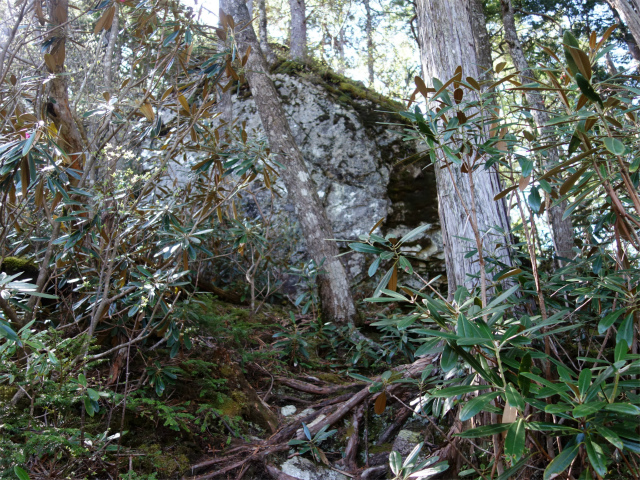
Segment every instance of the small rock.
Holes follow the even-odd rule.
[[[293,405],[287,405],[281,408],[281,413],[284,417],[288,417],[295,414],[297,410],[297,408]]]
[[[403,459],[406,458],[416,445],[422,441],[422,437],[420,433],[409,430],[401,430],[394,441],[392,448],[392,450],[397,452],[401,455]]]
[[[316,410],[312,408],[308,408],[295,415],[296,420],[297,419],[301,419],[306,417],[314,413],[315,411]]]
[[[317,465],[305,458],[298,456],[289,459],[280,466],[283,473],[302,480],[349,480],[346,476],[340,473],[325,467],[321,465]]]

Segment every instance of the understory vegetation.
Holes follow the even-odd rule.
[[[475,236],[461,239],[478,273],[449,293],[445,277],[426,275],[415,266],[424,261],[409,248],[431,225],[421,226],[399,237],[382,234],[383,219],[372,218],[370,233],[339,241],[342,257],[360,253],[366,260],[365,274],[357,286],[357,321],[328,321],[318,291],[325,265],[308,258],[296,220],[282,207],[284,167],[264,136],[224,113],[225,94],[246,92],[248,50],[238,50],[235,38],[245,26],[227,18],[218,29],[203,25],[182,5],[172,2],[76,4],[72,20],[60,17],[56,2],[44,21],[41,3],[15,4],[21,12],[0,77],[0,479],[119,478],[131,479],[282,478],[281,464],[300,457],[328,473],[345,472],[353,478],[586,479],[640,478],[640,357],[638,353],[640,218],[639,76],[603,68],[617,26],[577,38],[568,29],[554,45],[536,47],[538,66],[525,82],[508,62],[499,62],[480,80],[457,70],[453,78],[414,79],[415,91],[404,103],[384,98],[316,61],[286,62],[281,51],[272,68],[278,74],[321,77],[341,105],[375,105],[391,115],[406,142],[419,142],[422,153],[395,166],[427,160],[432,168],[468,176],[471,196],[454,191]],[[502,190],[492,201],[505,203],[511,229],[478,227],[483,206],[474,189],[474,176],[487,169],[500,175]],[[573,224],[571,255],[558,255],[547,214],[555,207]],[[85,42],[97,50],[112,47],[110,35],[120,43],[117,73],[104,84],[98,57],[83,56]],[[543,128],[535,123],[526,92],[540,95],[547,120]],[[407,452],[398,452],[398,434],[410,426],[418,433]],[[59,33],[68,20],[75,28],[73,41]],[[121,26],[111,30],[115,18],[124,12]]]

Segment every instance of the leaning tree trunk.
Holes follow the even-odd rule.
[[[291,12],[291,27],[290,50],[290,59],[298,61],[304,61],[306,56],[307,37],[305,0],[289,0]]]
[[[640,11],[636,10],[638,6],[636,0],[628,1],[630,0],[607,0],[607,3],[618,12],[621,18],[627,26],[635,40],[635,44],[640,44]]]
[[[502,13],[505,37],[514,66],[519,70],[522,83],[526,84],[535,81],[535,76],[527,62],[517,34],[513,7],[510,0],[501,0]],[[548,215],[552,230],[552,236],[556,253],[559,258],[571,258],[573,254],[572,249],[574,245],[574,232],[571,218],[562,219],[568,203],[564,201],[548,210]],[[549,120],[549,116],[546,110],[542,96],[536,90],[525,90],[525,96],[530,107],[530,111],[540,135],[548,141],[553,135],[553,128],[546,125]],[[559,162],[559,155],[556,148],[547,149],[549,164],[554,165]]]
[[[68,168],[79,171],[82,167],[84,155],[82,138],[69,104],[68,89],[68,76],[63,74],[65,69],[64,64],[66,52],[66,40],[68,17],[68,0],[48,0],[48,10],[50,21],[53,27],[50,31],[49,39],[53,39],[49,53],[45,55],[45,62],[50,73],[55,75],[49,83],[48,97],[54,101],[48,101],[46,105],[48,115],[53,121],[58,131],[59,144],[69,156]],[[72,184],[78,183],[74,177],[70,176]]]
[[[620,14],[617,9],[613,6],[613,2],[608,2],[614,17],[616,21],[620,26],[621,31],[623,38],[627,45],[629,53],[635,60],[640,62],[640,49],[636,41],[623,21]]]
[[[317,193],[316,188],[307,170],[301,153],[294,139],[274,85],[267,73],[268,68],[259,46],[253,27],[249,26],[235,33],[240,52],[252,47],[245,69],[247,79],[272,151],[285,167],[282,177],[288,193],[288,198],[295,206],[299,222],[311,257],[319,264],[324,260],[321,273],[318,278],[322,309],[327,319],[340,323],[350,323],[356,315],[355,307],[348,283],[346,272],[339,258],[337,245],[328,239],[333,238],[332,229]],[[230,0],[228,5],[229,11],[237,25],[248,24],[250,20],[246,6],[241,0]]]
[[[425,82],[431,86],[433,76],[444,81],[454,76],[457,67],[461,65],[463,78],[470,76],[478,78],[476,47],[469,13],[470,9],[469,0],[416,0],[419,43],[421,48],[421,60]],[[467,252],[476,246],[459,238],[474,238],[470,219],[460,200],[460,196],[468,207],[472,206],[470,176],[457,168],[439,168],[443,165],[435,165],[439,207],[439,215],[444,243],[447,276],[450,296],[454,293],[459,285],[473,286],[475,282],[468,276],[480,274],[480,262],[474,257],[465,258]],[[478,228],[483,234],[483,249],[507,265],[512,264],[509,252],[505,245],[507,237],[490,231],[495,225],[505,232],[509,232],[509,218],[504,201],[494,201],[494,196],[501,191],[498,173],[494,168],[487,170],[481,168],[472,173],[475,190],[475,206]]]

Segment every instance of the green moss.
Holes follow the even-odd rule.
[[[10,256],[4,258],[0,267],[0,270],[10,275],[13,275],[24,271],[25,276],[34,276],[33,281],[37,277],[39,270],[38,265],[31,259],[20,257],[14,257]]]
[[[173,449],[162,449],[159,444],[141,445],[138,449],[145,455],[134,457],[139,468],[145,472],[152,472],[157,474],[161,478],[171,478],[183,473],[188,469],[190,462],[188,455],[179,448]]]
[[[224,396],[222,401],[215,404],[214,403],[214,407],[218,409],[222,414],[231,418],[241,416],[244,405],[244,401],[246,401],[246,397],[240,392],[232,392],[232,397]],[[242,398],[243,402],[241,403],[237,401],[231,397]]]
[[[311,60],[305,63],[295,62],[279,56],[277,61],[273,64],[271,69],[272,73],[304,77],[334,95],[338,103],[352,107],[362,116],[366,126],[379,122],[384,115],[381,111],[390,112],[395,122],[407,123],[407,120],[394,113],[405,109],[403,105],[373,91],[361,83],[332,71],[329,66],[316,60]],[[371,102],[371,105],[366,105],[362,102]]]
[[[370,454],[375,454],[379,453],[390,452],[392,448],[392,444],[388,443],[386,443],[386,444],[370,446],[368,450]]]

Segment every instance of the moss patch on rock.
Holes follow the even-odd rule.
[[[380,121],[387,121],[391,120],[399,123],[406,124],[407,120],[396,113],[405,109],[404,105],[374,91],[368,88],[361,82],[356,81],[335,72],[325,64],[314,60],[304,63],[289,60],[279,56],[277,61],[271,66],[271,73],[302,77],[321,87],[333,95],[338,103],[352,107],[361,115],[364,124],[368,127]],[[385,115],[391,118],[384,119]]]
[[[10,275],[14,275],[21,272],[24,272],[23,278],[32,278],[35,282],[39,271],[38,265],[31,259],[20,257],[9,256],[4,258],[0,266],[0,271],[4,272]]]

